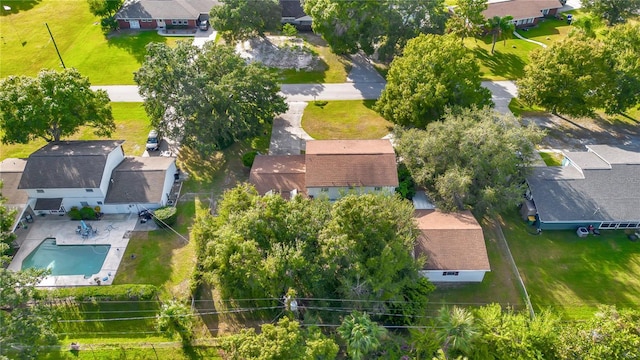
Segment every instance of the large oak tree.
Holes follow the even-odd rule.
[[[2,132],[1,141],[6,144],[20,143],[25,144],[36,138],[42,138],[49,142],[54,141],[59,141],[63,138],[75,134],[81,126],[87,125],[92,127],[96,135],[109,137],[115,129],[109,98],[106,92],[102,90],[92,91],[88,78],[83,76],[76,69],[67,69],[60,72],[49,70],[41,70],[37,77],[19,76],[11,76],[0,81],[0,128]]]
[[[214,6],[210,12],[210,21],[213,28],[221,32],[222,36],[228,44],[233,45],[238,40],[246,40],[257,34],[262,35],[264,32],[276,30],[281,24],[281,9],[277,0],[222,0],[223,4],[219,6]]]
[[[417,184],[422,185],[441,210],[472,209],[478,215],[498,212],[517,206],[521,200],[525,190],[524,180],[528,169],[534,158],[535,146],[543,137],[543,133],[532,125],[528,127],[522,127],[513,117],[500,114],[488,108],[481,109],[457,109],[446,114],[443,121],[430,123],[425,130],[415,129],[406,130],[396,127],[397,143],[397,150]]]
[[[166,136],[178,141],[183,145],[197,150],[202,154],[208,154],[225,148],[240,140],[262,134],[272,123],[274,115],[286,111],[287,107],[283,97],[278,94],[279,88],[275,77],[263,66],[256,63],[248,64],[234,52],[233,48],[207,43],[202,50],[185,42],[180,42],[175,48],[159,43],[152,43],[147,46],[147,56],[141,68],[135,73],[134,78],[140,88],[140,93],[144,98],[144,106],[153,126]]]
[[[480,69],[477,61],[468,49],[453,35],[440,36],[432,35],[421,35],[408,42],[402,56],[396,57],[392,63],[387,78],[387,84],[380,98],[376,104],[376,109],[387,119],[397,124],[422,128],[428,123],[440,119],[445,113],[445,108],[453,106],[469,107],[475,105],[482,107],[491,104],[491,92],[481,86]]]
[[[640,0],[581,0],[584,9],[606,20],[609,25],[613,25],[624,22],[629,18],[640,12]]]
[[[400,0],[378,1],[343,0],[304,0],[304,11],[313,18],[313,28],[315,32],[321,34],[330,45],[334,52],[341,54],[354,53],[361,50],[370,55],[377,49],[383,58],[391,58],[403,48],[405,43],[410,39],[421,33],[442,33],[446,19],[443,0],[429,1],[410,1]]]

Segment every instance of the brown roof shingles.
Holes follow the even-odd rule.
[[[257,191],[261,195],[273,190],[285,195],[293,190],[296,190],[302,193],[306,193],[305,180],[305,176],[306,168],[304,155],[257,155],[251,169],[249,181],[255,186]]]
[[[512,16],[514,20],[543,17],[542,10],[545,9],[553,9],[562,7],[562,4],[557,0],[506,0],[508,1],[490,2],[487,8],[482,14],[487,18],[492,18],[495,16],[505,17],[503,16]]]
[[[322,141],[307,141],[306,146],[306,187],[344,187],[348,186],[359,187],[398,186],[398,181],[395,152],[389,140],[326,140]]]
[[[437,210],[415,210],[415,218],[421,233],[415,245],[416,256],[426,255],[427,261],[424,267],[425,270],[490,270],[490,266],[482,229],[472,214],[468,211],[456,213],[443,213]]]

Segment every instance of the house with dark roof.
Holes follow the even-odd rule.
[[[492,18],[496,16],[502,17],[509,16],[513,17],[512,23],[518,27],[528,27],[536,25],[539,21],[545,17],[555,16],[562,5],[559,0],[488,0],[487,9],[483,11],[484,17],[488,19]]]
[[[490,271],[490,265],[488,257],[482,228],[471,213],[467,211],[452,213],[444,213],[438,210],[416,210],[414,214],[420,233],[415,245],[414,254],[417,257],[425,256],[427,260],[420,273],[433,282],[481,282],[486,272]]]
[[[169,29],[173,28],[186,29],[196,29],[198,25],[201,21],[209,19],[209,13],[212,7],[221,5],[220,1],[216,0],[127,0],[115,16],[120,29]]]
[[[314,197],[325,197],[331,200],[337,199],[347,192],[365,193],[372,192],[386,192],[393,193],[398,184],[395,152],[390,140],[314,140],[306,142],[306,153],[302,155],[257,156],[251,170],[250,181],[262,195],[271,192],[286,194],[294,193]]]
[[[28,159],[7,159],[0,164],[0,178],[6,181],[3,193],[8,195],[10,202],[20,205],[22,212],[36,215],[43,214],[63,214],[73,207],[99,206],[103,213],[136,213],[143,209],[154,209],[167,204],[176,171],[175,158],[165,157],[126,157],[122,148],[123,140],[99,140],[95,141],[67,141],[47,144],[30,155]]]
[[[304,12],[301,2],[301,0],[280,0],[280,4],[282,12],[281,24],[291,24],[295,26],[298,30],[303,31],[312,31],[312,18]]]
[[[528,187],[527,200],[531,202],[536,213],[537,225],[541,230],[570,229],[591,225],[596,229],[640,229],[640,150],[607,145],[588,145],[585,152],[565,151],[561,167],[542,167],[534,168],[533,172],[527,179]]]

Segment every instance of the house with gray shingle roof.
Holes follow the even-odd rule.
[[[201,20],[209,20],[209,13],[212,7],[221,5],[220,1],[214,0],[127,0],[115,16],[120,29],[169,29],[173,28],[188,29],[196,29]]]
[[[584,152],[565,151],[561,167],[542,167],[534,168],[533,173],[526,179],[529,186],[528,196],[535,206],[538,226],[541,230],[566,229],[574,229],[578,227],[591,225],[597,229],[640,229],[640,151],[627,148],[607,145],[588,145]]]
[[[49,143],[30,155],[26,161],[18,159],[7,159],[0,164],[0,177],[9,179],[5,191],[14,198],[23,201],[23,212],[33,214],[64,214],[73,207],[99,206],[103,213],[135,213],[144,209],[154,209],[167,204],[176,171],[175,158],[167,157],[126,157],[122,148],[123,140],[98,140],[96,141],[66,141]]]

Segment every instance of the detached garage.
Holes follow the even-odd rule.
[[[421,233],[416,243],[414,252],[416,257],[426,256],[427,261],[420,273],[433,282],[481,282],[486,272],[490,271],[490,265],[487,253],[483,232],[481,227],[472,214],[468,211],[453,213],[446,213],[436,210],[416,210],[414,215]]]

